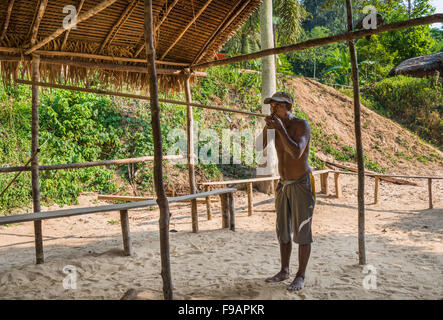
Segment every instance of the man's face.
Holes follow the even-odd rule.
[[[271,107],[271,114],[275,115],[282,119],[289,117],[288,116],[288,110],[289,112],[288,104],[284,102],[281,102],[271,101],[270,105]]]

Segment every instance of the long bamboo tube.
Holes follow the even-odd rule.
[[[155,189],[157,196],[157,201],[160,211],[159,227],[160,231],[160,240],[161,262],[162,267],[161,273],[163,281],[163,294],[165,299],[169,300],[173,300],[173,288],[171,274],[170,258],[169,239],[169,226],[170,214],[168,200],[164,189],[162,163],[162,141],[160,121],[160,109],[158,95],[158,83],[155,62],[155,58],[156,54],[154,45],[152,3],[152,0],[144,0],[144,32],[146,47],[148,72],[150,79],[149,85],[150,91],[151,103],[152,123],[155,157],[154,162],[154,179]]]
[[[358,168],[358,236],[359,258],[359,265],[366,265],[365,238],[365,218],[364,195],[364,186],[365,174],[361,127],[360,91],[359,86],[358,68],[354,40],[349,40],[348,43],[352,67],[352,73],[354,97],[354,118],[357,156]],[[352,5],[350,0],[346,0],[348,32],[353,32]]]

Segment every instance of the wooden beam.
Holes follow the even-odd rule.
[[[228,205],[230,225],[230,229],[231,231],[235,231],[235,201],[234,194],[232,193],[228,193],[227,196],[228,201]]]
[[[78,16],[77,21],[77,25],[97,14],[111,5],[118,0],[103,0],[102,2],[85,13]],[[27,50],[25,52],[26,55],[31,54],[31,53],[45,45],[51,41],[55,39],[67,30],[72,28],[71,23],[66,29],[63,27],[58,28],[58,29],[41,41],[34,45],[31,41],[31,47]]]
[[[188,24],[184,29],[178,36],[175,40],[167,49],[163,54],[161,58],[162,61],[165,57],[166,57],[169,52],[179,41],[182,38],[186,32],[195,22],[209,5],[211,4],[213,0],[208,0],[205,4],[198,12],[194,17]]]
[[[10,19],[12,12],[13,7],[15,0],[10,0],[9,3],[6,14],[5,21],[4,23],[2,32],[0,36],[0,41],[2,41],[5,36],[9,25]]]
[[[109,195],[98,195],[97,199],[99,200],[114,201],[121,201],[134,202],[139,201],[154,200],[157,198],[154,196],[129,196]],[[192,200],[184,200],[179,202],[190,202],[195,200],[198,203],[206,203],[207,199],[196,199]],[[211,202],[215,202],[218,200],[212,199]]]
[[[274,48],[262,50],[257,52],[219,60],[196,64],[191,66],[191,69],[203,69],[219,65],[225,65],[243,61],[251,60],[261,58],[267,56],[274,55],[307,49],[313,47],[326,45],[332,43],[346,41],[367,36],[405,28],[436,23],[443,22],[443,14],[435,14],[429,16],[403,21],[393,23],[380,26],[376,29],[372,29],[355,31],[349,31],[345,33],[333,36],[308,40],[300,43]]]
[[[231,17],[230,17],[232,14],[240,4],[243,0],[239,0],[236,5],[234,5],[226,16],[224,20],[222,21],[218,27],[209,38],[205,44],[197,55],[192,63],[192,65],[197,64],[202,58],[206,51],[213,43],[221,33],[223,33],[226,28],[231,25],[231,24],[238,16],[249,4],[251,0],[246,1],[239,10],[237,10],[235,14]],[[226,21],[230,16],[229,22],[225,23]]]
[[[142,157],[134,158],[111,160],[107,160],[91,162],[81,163],[63,164],[49,165],[39,166],[40,171],[56,170],[69,169],[74,169],[100,166],[119,165],[137,163],[149,161],[153,161],[155,157],[151,156],[146,156]],[[12,167],[0,168],[0,173],[5,173],[27,171],[31,171],[31,168],[25,165],[26,166]],[[174,160],[183,159],[184,157],[180,155],[167,155],[162,158],[165,160]]]
[[[39,82],[38,83],[30,81],[18,79],[14,81],[17,83],[30,85],[35,84],[45,87],[62,89],[76,91],[107,95],[124,97],[134,99],[146,100],[150,100],[150,96],[146,96],[108,91],[76,87],[74,86],[70,86],[54,84]],[[191,103],[190,105],[196,107],[207,109],[236,113],[244,114],[248,115],[261,117],[265,117],[267,115],[252,112],[235,109],[233,109],[215,106],[211,106],[200,104],[195,103]],[[186,102],[167,99],[159,99],[160,103],[161,102],[186,106],[188,103]]]
[[[67,40],[72,29],[67,29],[69,30],[66,30],[64,38],[62,44],[60,48],[60,51],[64,51],[64,50],[66,46]],[[79,4],[77,8],[77,11],[76,18],[78,18],[78,16],[80,13],[84,4],[85,0],[79,0]]]
[[[195,167],[195,161],[196,157],[194,149],[194,135],[193,112],[191,104],[192,100],[190,85],[190,76],[186,76],[184,79],[184,86],[185,94],[187,105],[187,149],[188,171],[189,179],[190,193],[192,194],[196,193]],[[198,217],[197,206],[196,202],[192,202],[191,208],[192,218],[192,232],[197,233],[198,231]]]
[[[130,16],[137,5],[139,0],[129,0],[129,3],[124,11],[108,33],[99,50],[99,52],[103,52],[105,46],[111,43],[115,36],[118,32],[120,28],[126,21]]]
[[[75,52],[56,51],[37,50],[33,52],[38,55],[51,56],[74,57],[92,59],[104,60],[109,61],[124,62],[141,63],[146,64],[146,59],[140,59],[125,57],[121,57],[101,55]],[[189,63],[184,63],[164,61],[156,60],[156,64],[178,66],[185,67],[189,67]],[[21,50],[18,48],[0,47],[0,52],[3,52],[19,54]],[[199,74],[206,74],[200,72]]]
[[[229,205],[228,200],[229,202],[227,194],[221,194],[220,197],[221,205],[222,223],[222,228],[228,228],[230,227]]]
[[[35,44],[38,34],[39,26],[45,12],[48,2],[48,0],[41,0],[37,15],[32,28],[31,37],[30,41],[31,45]]]
[[[152,0],[144,0],[144,27],[145,43],[147,58],[147,64],[148,68],[151,112],[155,159],[154,162],[154,184],[157,197],[157,201],[160,211],[159,227],[160,231],[160,241],[161,261],[162,269],[161,273],[163,281],[163,294],[165,299],[169,300],[173,300],[173,288],[171,274],[170,258],[169,239],[169,226],[170,214],[168,200],[165,193],[163,178],[162,159],[162,140],[160,120],[160,110],[158,94],[158,83],[155,62],[156,53],[154,45],[153,23],[152,4]]]
[[[171,5],[167,7],[167,9],[165,13],[162,17],[160,21],[156,27],[155,25],[154,33],[157,33],[158,30],[164,21],[165,21],[169,14],[178,2],[180,0],[174,0],[174,1]],[[134,56],[135,57],[139,56],[140,53],[144,50],[145,46],[145,44],[143,43],[136,52]]]
[[[357,60],[356,55],[356,51],[353,38],[348,41],[352,70],[352,74],[354,98],[354,118],[356,145],[358,169],[358,233],[359,261],[360,265],[366,265],[365,237],[365,214],[364,191],[365,172],[362,140],[361,127],[361,114],[359,81]],[[346,0],[348,32],[353,32],[354,27],[353,26],[352,7],[351,0]]]

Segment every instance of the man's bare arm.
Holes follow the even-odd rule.
[[[256,139],[256,144],[255,142],[256,147],[256,151],[261,151],[265,150],[268,144],[267,138],[268,130],[269,129],[267,124],[266,124],[263,130],[260,134]]]
[[[308,124],[306,121],[302,121],[297,127],[294,131],[293,137],[291,137],[284,125],[277,129],[278,134],[282,141],[285,151],[289,153],[294,159],[299,159],[303,153],[309,141],[310,133],[310,129]]]

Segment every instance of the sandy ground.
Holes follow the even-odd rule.
[[[173,215],[170,228],[178,232],[170,232],[171,261],[175,298],[182,299],[443,299],[443,181],[433,181],[434,209],[428,210],[427,180],[415,180],[420,186],[402,186],[381,182],[378,205],[373,204],[373,179],[367,179],[366,192],[366,237],[367,263],[376,268],[376,289],[365,289],[362,283],[366,275],[358,264],[356,176],[343,176],[343,198],[337,199],[333,196],[334,186],[332,177],[329,186],[331,195],[318,195],[313,222],[314,241],[304,289],[298,293],[290,293],[285,289],[291,280],[275,284],[264,283],[264,279],[279,270],[279,251],[275,233],[275,214],[272,196],[254,192],[255,211],[253,216],[248,217],[246,192],[236,193],[236,232],[221,229],[221,219],[218,203],[213,204],[214,214],[212,221],[207,221],[205,206],[199,204],[200,220],[198,235],[191,233],[190,208],[172,206]],[[134,288],[139,292],[138,299],[162,299],[162,280],[161,282],[158,225],[158,211],[136,210],[129,213],[135,255],[131,257],[123,257],[119,213],[98,214],[51,220],[43,222],[45,264],[35,265],[32,222],[0,228],[0,299],[119,299],[128,288]],[[65,290],[62,285],[65,275],[62,270],[67,264],[77,267],[77,289]],[[102,204],[90,195],[81,198],[79,206]],[[291,270],[294,275],[297,268],[297,247],[293,248]]]

